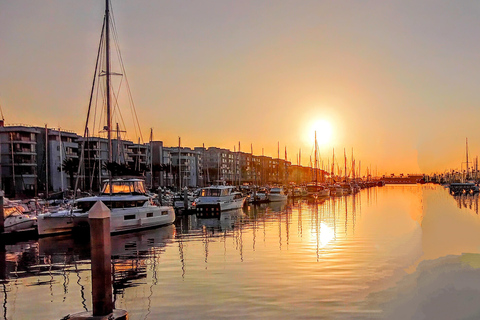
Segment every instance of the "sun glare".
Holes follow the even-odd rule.
[[[313,141],[314,141],[315,131],[316,133],[317,141],[319,146],[325,145],[330,143],[332,138],[332,126],[329,121],[322,119],[316,121],[312,123],[310,131],[311,138],[309,138]]]
[[[327,223],[323,222],[321,222],[319,226],[318,230],[317,230],[311,234],[311,241],[317,245],[318,246],[322,248],[328,245],[335,237],[335,233],[333,229]]]

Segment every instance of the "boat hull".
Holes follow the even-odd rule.
[[[219,217],[221,213],[227,211],[232,210],[239,209],[243,207],[245,202],[245,197],[242,198],[234,199],[228,201],[224,201],[216,203],[200,203],[196,205],[196,213],[197,217],[203,218],[214,217]]]
[[[29,231],[34,231],[37,226],[37,220],[36,218],[23,215],[18,215],[20,216],[10,216],[6,218],[5,217],[4,228],[4,233],[13,233]]]
[[[148,206],[144,207],[111,209],[110,224],[110,232],[113,234],[138,230],[166,225],[173,223],[175,219],[175,213],[173,207],[163,206],[159,207],[153,206]],[[38,230],[39,236],[45,236],[58,234],[71,233],[78,230],[82,230],[89,226],[88,213],[76,214],[73,215],[68,212],[61,213],[40,215],[38,219]]]
[[[269,196],[270,202],[274,202],[285,201],[288,199],[287,195],[283,194],[270,194],[270,198]]]

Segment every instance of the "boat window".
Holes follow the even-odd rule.
[[[132,215],[126,215],[124,216],[124,220],[132,220],[136,219],[136,215],[134,214]]]
[[[168,215],[168,211],[162,211],[161,214],[164,215]]]
[[[125,208],[130,207],[136,207],[137,205],[136,206],[136,201],[126,201],[125,200],[124,205]]]
[[[146,192],[145,188],[144,181],[112,181],[111,185],[112,189],[112,194],[126,194],[130,193],[145,194]],[[104,194],[110,194],[110,184],[108,181],[104,184],[102,192]]]
[[[153,217],[153,212],[147,212],[146,217]]]
[[[143,194],[146,193],[144,182],[145,181],[137,181],[133,184],[135,185],[135,189],[134,192]]]
[[[202,197],[217,197],[221,195],[221,190],[219,189],[202,189],[201,194]]]
[[[133,191],[133,186],[131,183],[127,182],[122,182],[114,181],[116,182],[112,182],[112,194],[125,193],[132,193]],[[110,183],[106,182],[104,185],[102,193],[105,194],[110,194]]]
[[[77,204],[77,208],[81,210],[81,212],[87,212],[94,204],[94,202],[84,201],[86,202],[78,202]]]

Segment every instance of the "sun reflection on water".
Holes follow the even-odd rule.
[[[316,246],[323,248],[329,244],[335,237],[335,233],[333,228],[326,223],[325,222],[321,222],[318,227],[318,230],[317,228],[313,230],[312,229],[311,238],[311,242]]]

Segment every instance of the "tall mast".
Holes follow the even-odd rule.
[[[182,187],[181,174],[181,138],[179,137],[178,154],[178,170],[179,188],[179,192],[180,192]]]
[[[153,190],[153,128],[151,128],[150,135],[150,171],[150,186]]]
[[[109,4],[109,0],[106,0],[105,23],[105,43],[106,49],[105,47],[106,55],[106,90],[107,126],[108,148],[108,161],[112,163],[112,150],[111,129],[111,103],[110,99],[111,94],[110,89],[110,30],[109,19],[110,13]]]
[[[60,171],[61,189],[61,190],[63,194],[64,188],[64,184],[63,165],[63,147],[61,133],[60,127],[58,130],[59,138],[60,159]],[[62,199],[64,195],[62,194]]]
[[[279,183],[279,166],[280,162],[279,153],[279,140],[277,143],[277,183]]]
[[[316,187],[318,183],[317,168],[317,139],[316,130],[315,132],[315,160],[314,158],[315,164],[314,163],[315,170],[314,168],[315,172],[315,185]]]
[[[466,168],[467,166],[466,171],[466,177],[464,178],[468,179],[469,171],[469,167],[468,150],[468,138],[466,138]]]
[[[49,184],[49,163],[48,158],[49,160],[48,153],[48,128],[46,123],[45,125],[45,142],[46,140],[45,147],[45,154],[46,164],[45,168],[46,172],[46,184],[45,191],[46,197],[48,200],[49,196],[49,192],[48,188]],[[0,188],[2,188],[1,183],[0,181]],[[0,173],[0,177],[1,179],[1,175]]]
[[[334,159],[335,159],[334,152],[334,147],[333,149],[332,164],[331,174],[332,178],[332,183],[334,183]]]

